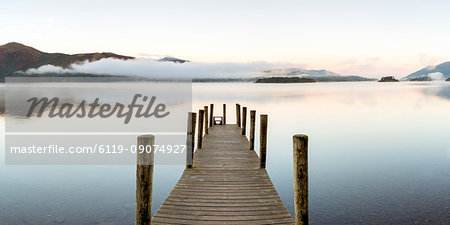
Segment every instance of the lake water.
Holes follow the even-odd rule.
[[[235,102],[269,115],[267,169],[278,192],[291,213],[293,209],[292,135],[300,133],[309,135],[309,197],[310,223],[318,224],[448,224],[450,217],[450,82],[409,82],[391,83],[362,82],[354,83],[274,84],[230,83],[193,83],[193,111],[215,102],[216,114],[220,115],[223,102],[228,105],[227,122],[235,123]],[[4,138],[2,134],[0,140],[0,224],[134,224],[135,184],[135,166],[17,166],[4,164]],[[185,167],[181,166],[155,166],[153,201],[153,213],[159,207],[179,178]],[[4,127],[4,118],[0,118],[0,124]]]

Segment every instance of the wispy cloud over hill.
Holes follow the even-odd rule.
[[[66,69],[51,65],[47,65],[34,69],[27,70],[26,73],[30,74],[59,73],[77,73],[100,74],[117,75],[140,76],[152,78],[214,78],[218,77],[223,78],[234,78],[258,76],[264,70],[278,65],[262,62],[240,63],[197,63],[195,62],[183,63],[163,62],[151,59],[138,59],[125,61],[114,59],[104,59],[94,62],[79,64],[73,64],[70,69]]]

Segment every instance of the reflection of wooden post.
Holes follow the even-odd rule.
[[[241,127],[241,123],[240,118],[241,120],[240,115],[240,104],[236,104],[236,123],[238,127]]]
[[[197,148],[200,149],[202,148],[202,144],[203,130],[203,124],[204,114],[204,110],[199,110],[198,121],[199,122],[198,125],[198,133]]]
[[[213,119],[214,109],[214,104],[210,104],[210,120],[209,125],[211,128],[214,123]]]
[[[293,138],[293,149],[294,171],[294,191],[295,213],[295,225],[304,225],[308,224],[309,220],[308,207],[308,136],[304,135],[294,135]]]
[[[267,143],[267,123],[268,117],[265,113],[265,115],[260,115],[260,168],[265,168],[266,166],[266,161]]]
[[[251,110],[250,113],[250,143],[249,148],[250,150],[254,150],[255,134],[255,122],[256,112],[255,110]]]
[[[247,111],[247,107],[243,107],[242,112],[242,135],[246,135],[246,127]]]
[[[187,141],[186,146],[187,144],[187,150],[186,155],[187,153],[186,162],[186,168],[192,168],[193,166],[193,162],[195,143],[195,135],[196,117],[196,113],[192,112],[189,112],[188,115],[187,134]]]
[[[155,140],[153,135],[142,135],[137,138],[137,158],[136,181],[136,200],[135,223],[137,225],[147,225],[151,224],[152,210],[152,193],[153,171],[154,152],[153,151],[154,142]]]
[[[205,122],[204,121],[205,127],[204,125],[205,133],[206,134],[208,134],[209,130],[208,132],[209,125],[208,118],[209,120],[208,115],[208,106],[204,106]]]
[[[225,126],[226,122],[226,104],[223,104],[223,123]]]

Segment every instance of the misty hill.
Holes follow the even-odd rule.
[[[168,62],[181,63],[190,62],[190,61],[177,58],[173,57],[165,57],[158,60],[159,61],[164,62]]]
[[[310,76],[318,82],[346,82],[363,81],[374,81],[377,79],[373,78],[369,78],[358,76],[353,75],[351,76]]]
[[[274,69],[266,70],[262,71],[262,78],[269,76],[269,78],[276,77],[281,77],[287,80],[288,77],[300,77],[309,78],[313,79],[318,82],[341,82],[364,81],[372,81],[377,79],[372,79],[364,77],[358,76],[343,76],[337,73],[330,71],[322,69],[323,70],[310,70],[298,68],[289,68],[287,69]]]
[[[420,77],[412,78],[408,81],[432,81],[432,78],[428,76],[424,76]]]
[[[438,73],[438,72],[443,74],[444,78],[450,78],[450,60],[449,62],[445,62],[436,66],[429,66],[424,68],[409,75],[405,77],[405,79],[409,79],[413,78],[424,77],[428,76],[428,74],[433,73]]]
[[[60,53],[48,53],[42,52],[34,48],[15,42],[13,42],[0,46],[0,78],[18,71],[25,71],[32,68],[38,68],[44,65],[52,65],[64,68],[69,68],[74,63],[82,63],[86,61],[93,62],[105,58],[112,58],[124,60],[134,59],[134,57],[118,55],[110,52],[97,53],[75,54],[72,55]]]
[[[256,81],[255,83],[298,83],[319,82],[346,82],[367,81],[374,81],[377,79],[368,78],[357,76],[310,76],[304,77],[306,76],[295,77],[289,76],[291,77],[285,77],[279,76],[277,77],[259,77]]]
[[[255,81],[254,83],[313,83],[317,82],[317,81],[311,78],[299,77],[271,77],[269,78],[261,78]]]
[[[298,68],[289,68],[285,69],[274,69],[266,70],[262,71],[263,75],[267,75],[274,76],[274,75],[281,76],[316,76],[314,77],[323,76],[340,76],[340,74],[333,72],[325,70],[309,70]]]

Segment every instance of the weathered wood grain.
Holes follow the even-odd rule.
[[[260,161],[255,151],[249,151],[249,142],[246,137],[242,135],[242,130],[235,125],[218,125],[210,127],[208,135],[204,137],[202,148],[196,150],[194,158],[194,168],[186,169],[178,182],[162,205],[155,214],[152,220],[152,224],[294,224],[293,220],[274,187],[266,170],[260,168]]]
[[[226,124],[226,104],[223,104],[223,124]]]
[[[241,108],[240,104],[237,104],[236,102],[236,123],[238,127],[241,127],[241,115],[240,108]]]
[[[255,133],[256,117],[256,112],[255,110],[251,110],[250,113],[250,141],[249,148],[250,150],[254,150],[255,137]]]
[[[138,149],[142,148],[147,150],[147,147],[150,146],[149,151],[137,151],[137,158],[136,181],[136,199],[135,222],[136,225],[146,225],[150,224],[151,220],[152,196],[153,169],[154,153],[152,149],[155,143],[155,139],[153,135],[142,135],[137,138]]]
[[[242,110],[242,135],[246,135],[246,131],[247,117],[247,107],[243,107]]]
[[[204,110],[205,120],[204,124],[205,124],[204,128],[205,132],[205,135],[209,133],[209,121],[208,110],[208,106],[204,106]]]
[[[204,114],[204,110],[199,110],[198,119],[198,125],[197,148],[200,149],[202,148],[203,140],[203,130]]]
[[[214,123],[213,119],[214,115],[214,104],[210,104],[210,120],[209,127],[211,127]]]
[[[300,134],[293,136],[293,148],[294,170],[294,183],[295,223],[297,225],[304,225],[309,223],[308,204],[308,136]]]
[[[261,116],[260,114],[260,168],[264,168],[266,167],[266,163],[267,145],[267,129],[268,117],[266,114],[262,114]]]
[[[187,134],[187,139],[186,146],[187,144],[186,159],[186,168],[192,168],[193,164],[193,160],[195,144],[195,137],[196,117],[196,113],[192,112],[189,112],[188,115]]]

